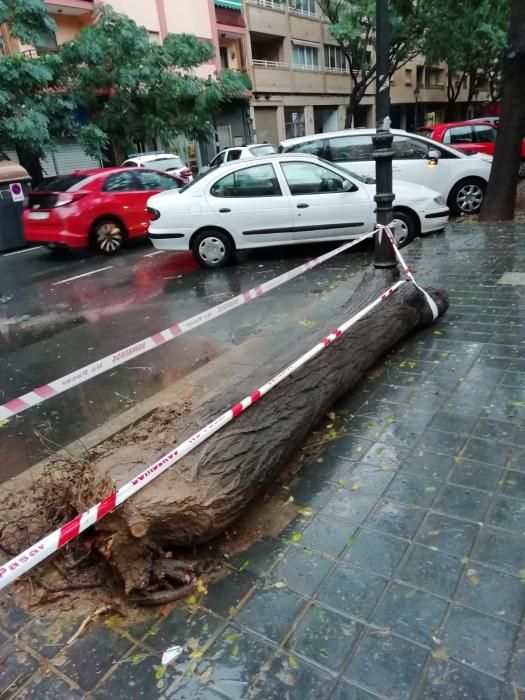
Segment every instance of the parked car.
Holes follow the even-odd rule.
[[[350,172],[312,156],[296,154],[260,157],[253,161],[238,161],[211,171],[176,194],[167,192],[151,197],[147,203],[151,221],[149,233],[153,246],[161,250],[179,251],[192,250],[200,265],[210,268],[222,267],[230,261],[237,250],[280,245],[353,239],[373,230],[375,222],[375,181]],[[409,243],[416,235],[442,229],[447,225],[449,211],[443,198],[436,192],[422,186],[398,181],[394,183],[395,201],[396,237],[400,246]]]
[[[425,136],[411,134],[402,130],[392,130],[394,155],[393,166],[394,178],[423,185],[439,192],[455,215],[477,213],[481,208],[493,158],[481,154],[469,157],[449,146],[438,144]],[[318,156],[361,175],[373,177],[375,173],[372,137],[376,131],[372,129],[352,129],[344,131],[301,137],[281,142],[280,151],[287,153],[309,153]]]
[[[193,177],[191,169],[185,164],[179,156],[175,154],[152,152],[153,153],[131,154],[128,158],[122,165],[122,167],[145,167],[150,169],[159,170],[178,177],[182,179],[183,183],[186,184],[192,181]]]
[[[278,152],[276,145],[265,143],[261,144],[255,144],[245,145],[238,147],[233,147],[225,149],[218,153],[208,165],[202,168],[200,172],[204,173],[211,169],[215,168],[232,161],[268,155]]]
[[[119,251],[127,239],[147,235],[149,221],[146,206],[147,201],[151,194],[166,190],[176,190],[183,186],[181,179],[155,170],[124,168],[110,168],[74,172],[68,175],[60,175],[38,186],[29,194],[28,203],[23,215],[24,236],[27,241],[41,243],[51,248],[81,248],[91,246],[105,254],[113,254]]]
[[[461,122],[445,123],[421,128],[417,131],[438,142],[450,145],[468,155],[475,153],[481,153],[493,156],[495,151],[499,122],[490,122],[486,120],[470,120]],[[522,163],[520,170],[520,175],[525,178],[525,139],[523,139],[521,151]]]

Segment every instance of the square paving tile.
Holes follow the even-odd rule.
[[[37,651],[44,657],[49,658],[57,654],[67,641],[77,631],[85,616],[76,617],[62,616],[50,617],[35,617],[29,625],[20,633],[20,637],[24,642]]]
[[[515,644],[510,673],[510,681],[521,688],[525,688],[525,629],[523,626],[518,636]],[[515,693],[513,698],[511,695],[512,700],[515,700]]]
[[[471,438],[468,442],[463,452],[463,457],[477,461],[489,463],[498,466],[505,466],[511,455],[513,447],[504,444],[482,439],[475,438]]]
[[[323,465],[330,464],[333,458],[342,457],[348,460],[359,460],[363,457],[373,444],[371,441],[359,438],[353,435],[346,435],[329,441],[322,451]]]
[[[339,556],[345,548],[349,540],[353,537],[356,530],[356,526],[345,522],[320,516],[313,519],[302,533],[301,544],[305,547],[320,551],[335,557]]]
[[[292,546],[287,551],[276,567],[272,572],[271,577],[274,582],[283,582],[291,589],[301,594],[308,596],[312,596],[328,573],[334,562],[326,558],[313,552],[307,551],[299,546]]]
[[[503,471],[499,468],[470,460],[462,459],[459,463],[455,464],[449,476],[449,481],[453,483],[467,487],[471,487],[490,492],[495,491],[502,476]]]
[[[295,698],[314,698],[318,700],[327,700],[333,680],[329,675],[290,654],[286,655],[280,654],[274,660],[246,696],[247,700],[285,700]]]
[[[462,556],[468,556],[479,531],[479,525],[465,522],[457,519],[442,515],[432,513],[427,518],[418,534],[417,541],[429,547],[434,547],[445,552]]]
[[[337,489],[333,483],[327,481],[320,474],[314,478],[306,477],[300,477],[294,480],[290,486],[290,494],[294,499],[296,504],[302,506],[308,506],[315,510],[320,510],[327,500],[337,492]]]
[[[16,691],[29,677],[38,667],[39,662],[24,650],[17,646],[13,642],[9,641],[0,646],[0,692],[7,695],[7,688],[11,690],[10,697],[16,697]]]
[[[407,505],[429,508],[436,497],[442,484],[438,481],[431,479],[423,479],[412,475],[403,470],[394,477],[389,488],[385,494],[385,498],[403,503]]]
[[[412,548],[410,555],[397,577],[401,580],[441,596],[448,597],[452,595],[460,575],[462,567],[459,558],[416,544]]]
[[[285,550],[286,546],[282,541],[268,537],[254,542],[248,549],[237,553],[230,559],[230,563],[234,566],[258,575],[266,574],[273,565],[279,556]]]
[[[500,681],[479,672],[469,667],[450,660],[444,661],[436,659],[432,659],[428,666],[424,675],[424,680],[419,697],[422,700],[496,700],[500,695],[502,685]]]
[[[504,494],[515,498],[525,499],[525,473],[518,471],[509,469],[504,474],[498,483],[499,483],[499,491]]]
[[[348,666],[344,672],[345,678],[355,681],[394,700],[404,700],[409,697],[417,682],[427,656],[427,651],[395,636],[385,637],[373,632],[369,631],[352,657]]]
[[[225,695],[219,693],[208,686],[202,683],[199,679],[195,678],[177,677],[167,688],[160,697],[163,700],[225,700]],[[155,698],[159,696],[154,695],[147,697],[144,699]]]
[[[491,527],[484,527],[481,532],[472,555],[472,559],[497,567],[518,575],[519,570],[524,568],[525,560],[525,540],[521,534],[512,532],[495,529]]]
[[[220,619],[200,608],[193,611],[186,609],[184,605],[179,605],[163,620],[156,630],[149,634],[144,641],[150,646],[162,652],[167,648],[174,645],[184,645],[187,639],[192,638],[198,641],[199,647],[203,646],[218,630],[222,623]]]
[[[444,629],[442,638],[443,644],[449,655],[459,661],[463,661],[478,669],[497,676],[503,677],[511,655],[513,642],[516,635],[516,628],[512,625],[465,608],[459,607],[453,609]]]
[[[368,569],[380,575],[388,577],[392,575],[408,545],[406,541],[377,531],[361,529],[350,544],[344,558],[352,564]]]
[[[480,419],[477,423],[473,431],[473,437],[489,440],[493,442],[513,444],[516,430],[516,424],[509,422],[499,421],[487,419]]]
[[[223,616],[227,616],[231,607],[236,607],[244,596],[251,590],[258,580],[256,576],[247,570],[229,572],[226,576],[208,586],[208,593],[204,598],[202,602],[207,608]]]
[[[441,412],[436,415],[429,427],[434,430],[438,430],[463,437],[467,437],[475,426],[477,418],[470,416],[464,416]]]
[[[357,568],[341,562],[323,584],[317,596],[318,600],[329,607],[354,616],[361,619],[367,619],[385,587],[387,580],[366,570]]]
[[[330,697],[330,700],[375,700],[380,696],[368,692],[342,679],[337,685],[333,693]]]
[[[356,466],[348,473],[344,484],[346,488],[352,490],[365,489],[367,493],[374,493],[381,496],[392,480],[395,474],[392,470],[361,463]]]
[[[518,624],[525,609],[525,586],[520,578],[477,564],[468,563],[455,596],[456,600],[469,606],[511,622]]]
[[[312,605],[299,623],[287,645],[290,650],[315,662],[333,671],[339,671],[354,645],[363,626],[356,622],[317,605]]]
[[[365,520],[377,501],[377,495],[367,493],[363,490],[350,491],[343,488],[339,488],[320,511],[323,516],[338,518],[352,523],[359,524]]]
[[[164,667],[160,665],[161,656],[149,656],[146,652],[134,651],[130,657],[123,660],[116,666],[114,671],[101,685],[96,691],[95,697],[106,700],[113,700],[117,698],[121,700],[134,700],[138,698],[145,698],[164,697],[164,694],[174,682],[174,672],[168,667]]]
[[[69,686],[56,675],[48,671],[35,675],[25,687],[17,693],[16,697],[20,700],[83,700],[84,695]]]
[[[446,514],[475,522],[482,522],[487,512],[490,501],[490,495],[483,491],[479,491],[470,488],[446,484],[435,501],[433,508]]]
[[[305,605],[305,600],[296,593],[286,588],[277,588],[273,586],[255,592],[237,614],[235,620],[244,627],[261,635],[274,642],[280,642],[287,632],[293,622]]]
[[[410,452],[404,448],[382,443],[375,443],[365,455],[363,458],[363,462],[374,465],[382,469],[387,469],[394,470],[398,468]]]
[[[203,658],[199,668],[201,674],[209,674],[209,684],[210,688],[219,692],[231,700],[239,700],[244,697],[249,685],[257,674],[261,667],[271,656],[274,650],[273,646],[233,626],[229,626],[220,635]]]
[[[386,592],[374,614],[372,620],[373,624],[389,629],[394,632],[413,641],[430,646],[432,642],[432,636],[438,636],[438,629],[443,619],[448,606],[447,602],[430,594],[418,590],[410,586],[397,583],[393,583]]]
[[[5,594],[0,601],[0,627],[2,627],[9,632],[15,633],[30,619],[29,615],[9,596]]]
[[[422,509],[404,505],[395,501],[383,500],[374,510],[367,520],[367,526],[383,530],[392,535],[403,538],[408,539],[412,538],[423,518],[426,512]]]
[[[86,690],[90,690],[112,666],[116,663],[130,650],[132,643],[104,625],[98,625],[91,628],[84,636],[80,637],[70,646],[66,648],[55,658],[53,663],[66,675],[75,681]],[[90,663],[85,663],[88,658]]]
[[[422,478],[431,478],[444,480],[451,470],[454,463],[453,458],[421,450],[417,450],[403,463],[400,472],[408,471]]]
[[[466,438],[450,434],[444,439],[443,433],[440,431],[427,430],[420,441],[417,446],[417,450],[440,454],[444,456],[453,456],[460,452],[466,441]]]
[[[520,499],[509,498],[505,496],[496,496],[487,515],[487,523],[494,526],[519,532],[525,534],[525,501]]]

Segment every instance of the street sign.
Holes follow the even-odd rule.
[[[14,202],[24,202],[24,194],[23,189],[20,183],[13,183],[9,185],[11,193],[12,198]]]

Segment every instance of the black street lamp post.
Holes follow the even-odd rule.
[[[394,195],[392,191],[392,161],[394,154],[392,148],[393,136],[390,130],[390,79],[389,70],[390,30],[388,12],[388,0],[376,0],[376,63],[377,67],[376,90],[376,133],[373,138],[374,148],[374,157],[376,161],[376,192],[375,199],[377,206],[377,224],[386,225],[392,223]],[[375,254],[374,267],[379,268],[389,268],[397,265],[394,249],[388,237],[379,230],[375,237]]]

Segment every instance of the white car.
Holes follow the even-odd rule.
[[[149,236],[155,248],[170,251],[191,251],[202,266],[214,269],[226,265],[237,250],[271,246],[353,239],[373,230],[375,223],[375,181],[349,172],[312,156],[298,155],[272,155],[249,161],[240,161],[215,169],[178,191],[161,193],[150,198],[147,203],[150,219]],[[396,181],[394,185],[395,201],[396,237],[400,245],[407,245],[416,235],[444,229],[447,223],[449,211],[443,198],[436,192],[422,186]]]
[[[202,168],[200,172],[203,173],[211,169],[215,168],[232,161],[269,155],[277,153],[278,149],[275,145],[266,143],[260,144],[251,144],[238,147],[233,147],[225,149],[218,153],[208,165]]]
[[[481,207],[492,164],[492,157],[482,154],[467,155],[451,147],[424,137],[393,128],[393,178],[423,185],[439,192],[445,200],[453,214],[476,214]],[[373,158],[373,141],[374,129],[352,129],[344,131],[309,136],[286,140],[281,143],[280,151],[288,153],[306,153],[315,155],[364,176],[375,176],[375,162]]]
[[[192,172],[177,154],[166,153],[145,153],[141,154],[134,154],[122,163],[122,167],[145,167],[169,173],[177,176],[183,180],[185,185],[193,180]]]

